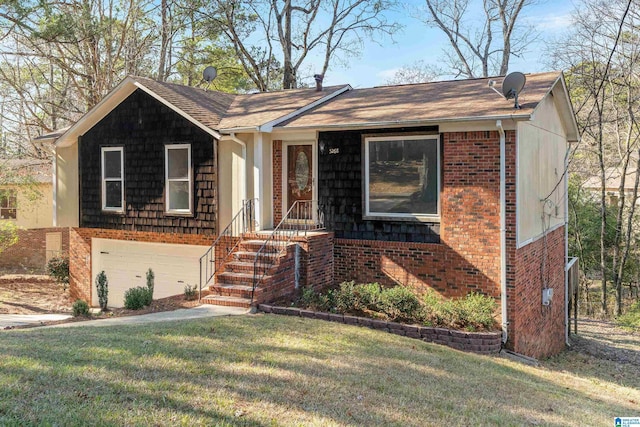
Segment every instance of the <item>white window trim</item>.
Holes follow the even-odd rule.
[[[192,159],[191,144],[169,144],[165,146],[165,212],[172,214],[193,214],[193,195]],[[188,178],[177,178],[169,179],[168,169],[169,151],[173,149],[186,149],[188,150]],[[169,189],[169,182],[188,182],[189,208],[187,209],[169,209],[170,204]]]
[[[124,149],[121,147],[101,147],[101,174],[102,196],[102,210],[112,212],[124,212],[125,203],[124,198],[125,179],[124,178],[125,173],[124,168]],[[119,152],[120,154],[121,177],[119,179],[113,178],[105,178],[105,152]],[[106,188],[106,181],[114,182],[121,181],[121,207],[110,207],[106,206],[107,201]]]
[[[441,185],[441,168],[439,135],[429,134],[424,135],[388,136],[365,137],[364,153],[364,177],[365,175],[364,190],[365,194],[364,201],[365,205],[364,214],[365,218],[413,218],[423,220],[430,220],[439,221],[441,205],[440,201]],[[369,175],[369,143],[377,141],[397,141],[399,140],[432,140],[436,145],[437,167],[437,213],[433,214],[415,213],[417,214],[403,213],[390,213],[370,212]]]

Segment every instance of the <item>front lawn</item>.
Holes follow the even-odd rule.
[[[463,353],[441,346],[358,327],[307,319],[270,315],[257,315],[126,327],[39,329],[0,332],[0,425],[179,425],[316,426],[337,425],[371,426],[376,425],[420,426],[429,425],[552,425],[560,426],[613,425],[614,416],[638,416],[640,374],[636,371],[621,378],[607,365],[584,374],[575,365],[586,361],[572,351],[545,364],[550,367],[534,368],[500,358]]]

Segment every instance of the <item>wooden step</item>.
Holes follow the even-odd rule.
[[[202,299],[202,302],[206,304],[216,305],[223,306],[228,306],[248,308],[251,306],[251,298],[245,298],[229,296],[210,295]]]

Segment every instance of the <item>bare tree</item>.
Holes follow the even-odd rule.
[[[398,24],[387,20],[385,13],[396,6],[396,0],[241,0],[229,1],[217,0],[201,12],[206,20],[225,36],[234,49],[246,72],[259,90],[264,91],[276,87],[288,89],[297,87],[301,77],[299,72],[303,65],[311,61],[310,56],[316,53],[321,59],[316,73],[325,74],[333,61],[342,55],[350,57],[357,56],[364,36],[391,35],[399,28]],[[281,83],[273,81],[274,77],[281,77]]]
[[[385,84],[390,85],[412,84],[417,83],[423,83],[433,81],[445,73],[436,67],[429,64],[425,64],[424,61],[417,61],[412,64],[402,67],[396,71],[393,76],[385,81]]]
[[[494,75],[506,75],[511,57],[521,55],[527,46],[534,38],[533,31],[520,23],[519,19],[523,10],[536,0],[481,0],[481,11],[473,10],[477,3],[473,3],[468,0],[425,0],[426,5],[420,15],[426,24],[442,31],[448,39],[451,50],[445,50],[446,62],[456,75],[470,78]],[[470,17],[479,13],[483,17],[475,23]]]
[[[570,69],[568,81],[582,135],[581,146],[576,151],[580,163],[574,161],[573,172],[584,177],[595,176],[599,178],[600,231],[601,312],[605,315],[609,313],[608,300],[608,281],[612,282],[616,295],[616,315],[623,313],[622,292],[626,266],[630,258],[635,258],[639,249],[635,244],[637,235],[634,231],[640,174],[640,133],[636,113],[640,107],[640,31],[640,10],[631,1],[617,0],[606,4],[598,1],[584,0],[575,11],[572,33],[555,44],[554,65]],[[617,181],[616,197],[610,201],[611,183]]]

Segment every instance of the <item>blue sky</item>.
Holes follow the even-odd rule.
[[[325,85],[348,83],[355,87],[369,87],[384,84],[386,80],[392,76],[398,68],[411,64],[419,60],[429,64],[438,64],[443,48],[448,47],[447,40],[440,31],[426,26],[423,22],[411,16],[414,12],[406,10],[395,14],[393,18],[403,25],[404,29],[393,37],[395,42],[389,39],[381,40],[377,43],[370,41],[366,41],[360,58],[351,59],[346,67],[341,64],[334,64],[325,77]],[[548,71],[544,55],[545,40],[551,39],[562,34],[571,23],[571,13],[574,9],[574,3],[570,0],[541,0],[538,4],[530,5],[521,16],[522,22],[532,25],[539,33],[539,40],[531,45],[522,59],[512,58],[509,71],[533,72]],[[419,7],[423,2],[419,0],[408,1]]]

